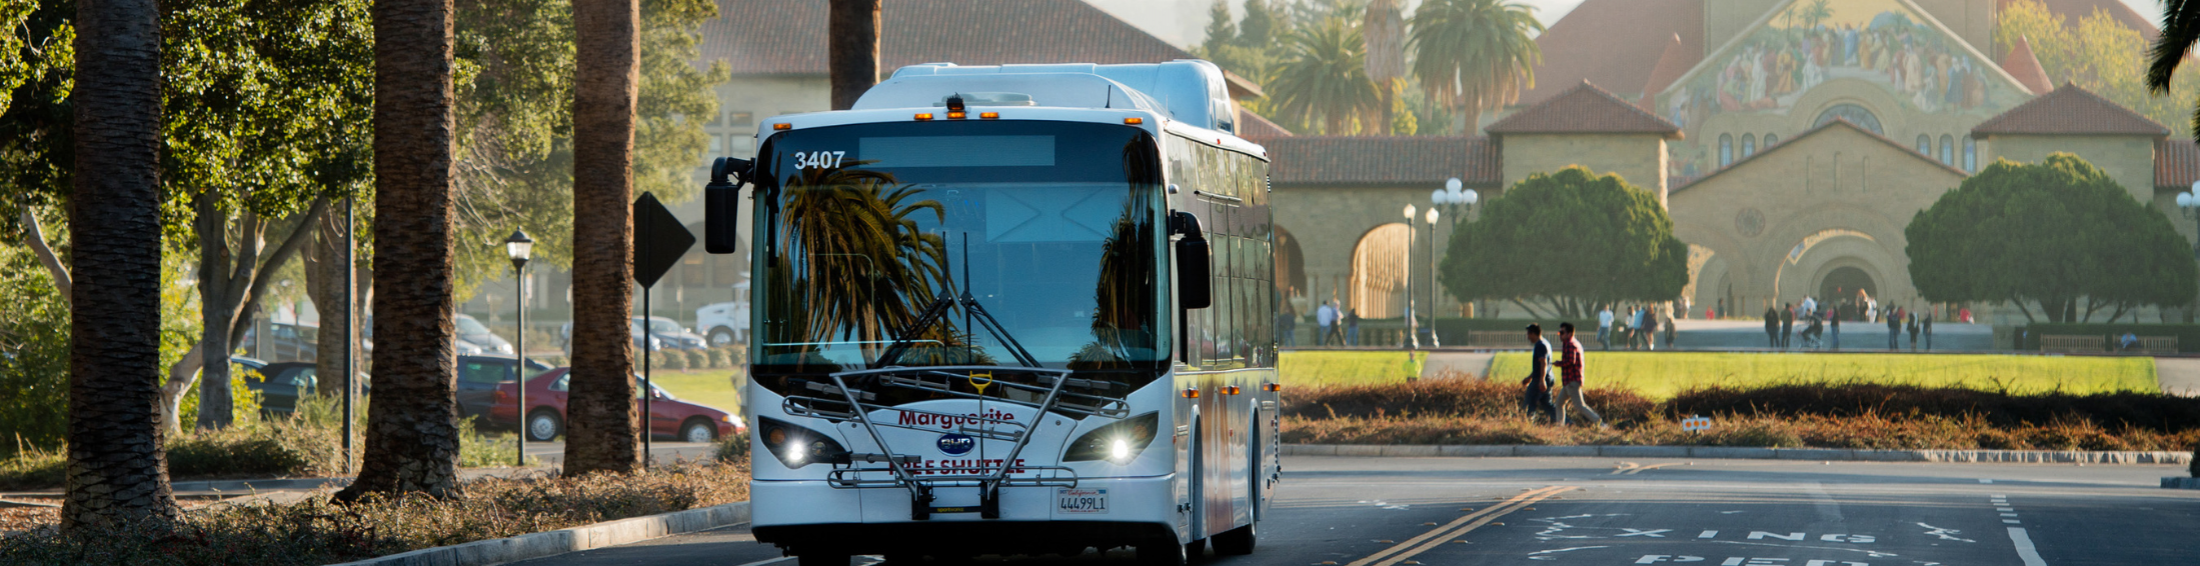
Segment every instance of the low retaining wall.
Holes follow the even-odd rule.
[[[2200,478],[2192,477],[2174,477],[2163,477],[2161,483],[2161,487],[2167,489],[2200,489]]]
[[[560,530],[425,549],[332,566],[486,566],[642,541],[670,535],[705,530],[747,522],[751,519],[748,501],[649,516],[610,521]]]
[[[2191,461],[2191,452],[1974,450],[1900,450],[1689,446],[1629,446],[1607,445],[1568,446],[1518,445],[1322,445],[1286,444],[1281,447],[1283,455],[1389,457],[1600,457],[1819,460],[1910,462],[2142,464],[2185,464]]]

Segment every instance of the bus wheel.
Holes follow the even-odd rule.
[[[1184,566],[1187,562],[1186,545],[1178,544],[1171,538],[1165,538],[1138,545],[1136,549],[1137,560],[1143,566]]]
[[[797,565],[802,566],[849,566],[851,556],[845,552],[839,553],[817,549],[798,551]]]
[[[1213,537],[1212,545],[1217,555],[1248,555],[1254,552],[1257,540],[1256,529],[1256,524],[1250,524],[1221,533]]]

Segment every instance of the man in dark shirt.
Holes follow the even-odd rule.
[[[1552,380],[1549,374],[1551,349],[1549,344],[1542,337],[1542,332],[1539,324],[1530,324],[1526,328],[1528,338],[1531,343],[1531,373],[1521,381],[1524,386],[1523,401],[1524,408],[1532,415],[1541,413],[1554,422],[1561,417],[1552,403],[1551,392]]]
[[[1884,317],[1888,331],[1888,350],[1899,350],[1898,344],[1902,328],[1902,322],[1899,314],[1894,307],[1890,306],[1886,310]]]
[[[1561,322],[1559,332],[1561,357],[1554,365],[1559,368],[1561,375],[1561,389],[1555,404],[1557,425],[1566,425],[1570,409],[1577,409],[1584,414],[1600,428],[1605,427],[1600,415],[1587,405],[1582,393],[1584,364],[1582,345],[1574,338],[1575,330],[1571,322]]]
[[[1779,347],[1779,318],[1777,311],[1774,307],[1768,306],[1763,316],[1765,331],[1768,336],[1768,347],[1775,348]]]
[[[1781,318],[1780,335],[1778,347],[1782,349],[1790,347],[1793,330],[1795,316],[1792,304],[1783,304],[1780,314]]]

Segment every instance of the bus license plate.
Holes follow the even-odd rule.
[[[1057,488],[1058,511],[1062,513],[1080,513],[1103,514],[1108,513],[1108,495],[1106,489]]]

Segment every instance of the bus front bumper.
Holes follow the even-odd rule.
[[[1010,487],[1000,489],[1000,519],[982,519],[978,513],[935,513],[925,520],[913,520],[911,494],[903,488],[833,489],[821,481],[754,481],[751,485],[753,532],[758,541],[793,548],[826,546],[863,554],[932,549],[980,554],[1054,552],[1072,548],[1124,546],[1163,537],[1176,538],[1181,519],[1172,476],[1080,479],[1076,488],[1040,487]],[[936,488],[934,507],[966,506],[975,509],[979,502],[978,488]]]

